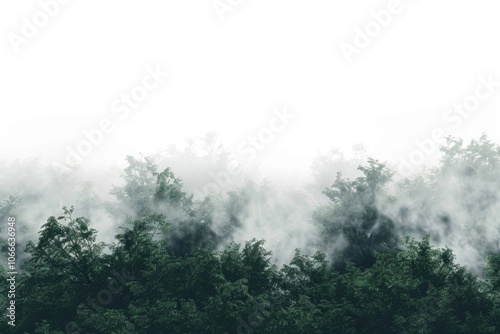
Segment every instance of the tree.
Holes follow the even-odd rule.
[[[90,221],[85,218],[72,218],[73,208],[68,209],[64,207],[64,215],[57,218],[52,216],[47,221],[41,228],[39,240],[36,245],[31,241],[27,243],[26,250],[32,257],[23,265],[22,272],[18,280],[20,286],[19,290],[24,292],[19,294],[18,303],[24,306],[19,311],[18,315],[21,320],[18,326],[19,330],[33,331],[37,322],[45,320],[56,328],[64,328],[70,319],[74,319],[79,304],[102,284],[102,278],[103,262],[101,256],[105,244],[96,242],[97,230],[90,228]],[[50,309],[51,313],[46,313],[45,309]],[[47,315],[41,317],[42,313]]]
[[[377,198],[383,194],[383,187],[390,181],[393,174],[384,164],[370,158],[367,166],[359,166],[358,169],[364,174],[353,181],[342,177],[340,171],[331,187],[325,189],[324,193],[332,202],[330,206],[317,211],[314,218],[321,226],[324,232],[325,241],[328,245],[339,246],[335,255],[338,269],[345,270],[346,261],[352,261],[361,266],[368,267],[374,263],[374,253],[375,249],[394,247],[397,243],[397,239],[394,229],[394,222],[377,209]]]

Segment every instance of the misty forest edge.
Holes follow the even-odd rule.
[[[154,159],[127,157],[128,165],[122,173],[123,184],[110,190],[116,201],[101,201],[85,188],[79,202],[64,206],[61,214],[49,217],[38,233],[38,239],[17,243],[17,255],[24,256],[16,277],[15,328],[6,316],[0,324],[0,333],[362,333],[500,333],[500,244],[496,238],[500,227],[496,213],[500,213],[500,147],[483,136],[466,144],[460,139],[450,137],[441,148],[442,156],[438,166],[418,175],[396,181],[386,164],[370,158],[358,167],[359,176],[350,180],[339,171],[331,184],[324,184],[322,193],[328,202],[316,204],[310,219],[319,236],[312,246],[314,253],[296,249],[292,260],[280,266],[266,246],[266,240],[252,239],[240,244],[233,242],[233,236],[242,226],[242,215],[254,203],[265,203],[272,192],[268,186],[250,181],[222,195],[196,199],[184,190],[183,183],[169,167],[160,172]],[[87,212],[94,206],[102,206],[120,228],[112,243],[97,242],[96,221],[74,213]],[[25,209],[29,191],[20,196],[7,196],[0,208],[2,257],[7,256],[7,219]],[[472,267],[458,263],[446,236],[455,236],[457,231],[482,259]],[[9,277],[2,258],[0,304],[4,314],[8,307]],[[456,222],[447,201],[437,204],[440,198],[453,199],[454,205],[464,210],[463,221]],[[60,187],[71,187],[67,178],[61,181]],[[24,232],[18,223],[18,236]]]

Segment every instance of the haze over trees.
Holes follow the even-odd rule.
[[[127,166],[121,173],[122,181],[111,188],[112,199],[104,199],[93,191],[92,184],[77,182],[76,175],[42,174],[41,183],[26,184],[12,193],[2,190],[1,220],[21,212],[32,221],[43,222],[36,235],[19,225],[18,251],[22,265],[17,276],[16,327],[12,328],[5,320],[0,323],[0,333],[288,333],[498,333],[500,329],[500,223],[500,147],[484,136],[467,144],[457,138],[448,138],[439,165],[411,178],[398,179],[389,166],[358,151],[357,160],[347,161],[337,151],[335,160],[325,156],[317,158],[314,182],[303,192],[284,194],[268,183],[242,179],[237,186],[222,193],[203,197],[193,195],[195,187],[177,176],[175,168],[181,159],[164,168],[169,156],[127,157]],[[30,205],[44,201],[43,181],[61,190],[59,194],[46,194],[54,216],[40,217]],[[204,160],[207,167],[216,170],[227,162],[226,153],[212,141]],[[241,240],[256,225],[269,238]],[[304,220],[304,224],[291,231],[265,230],[267,226],[287,227]],[[6,269],[1,267],[0,295],[7,296]],[[5,185],[12,185],[13,174],[6,168],[0,176]],[[181,153],[196,162],[198,158],[189,148]],[[2,223],[2,255],[5,256],[5,227]],[[115,235],[104,241],[99,235],[110,231]],[[15,169],[17,173],[33,171],[27,167]],[[0,308],[6,309],[6,299],[2,297]],[[296,241],[304,247],[295,250]],[[62,210],[56,206],[63,199]]]

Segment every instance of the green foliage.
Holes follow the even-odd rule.
[[[481,175],[482,177],[489,176],[493,173],[498,176],[500,163],[500,147],[496,144],[492,142],[484,134],[477,140],[473,140],[466,146],[464,146],[463,140],[459,138],[449,137],[446,138],[446,145],[441,146],[440,149],[443,154],[439,171],[441,173],[448,173],[454,170],[459,170],[462,175],[466,176]]]
[[[101,282],[103,264],[102,251],[105,245],[96,241],[96,230],[91,228],[89,220],[82,218],[72,218],[73,208],[68,209],[64,208],[64,215],[57,218],[51,216],[41,229],[38,243],[28,242],[25,250],[32,255],[30,260],[23,265],[23,274],[18,277],[19,293],[16,303],[24,306],[17,311],[20,319],[18,327],[27,331],[34,331],[35,323],[45,320],[54,328],[64,328],[68,320],[75,316],[78,303],[84,300],[85,295]],[[50,309],[51,313],[46,313],[46,309]]]
[[[375,253],[375,262],[367,269],[348,263],[344,272],[340,273],[331,267],[324,254],[303,255],[297,250],[294,259],[279,271],[272,263],[271,253],[265,250],[263,241],[248,241],[243,248],[235,243],[218,252],[206,249],[195,249],[180,257],[163,250],[165,240],[157,239],[155,232],[165,224],[162,216],[150,216],[135,222],[116,236],[117,244],[110,246],[111,254],[102,254],[102,244],[95,244],[95,231],[89,227],[89,222],[81,218],[72,219],[72,208],[57,220],[52,216],[42,228],[38,244],[27,247],[34,256],[24,266],[19,288],[22,292],[18,329],[39,333],[59,333],[72,321],[81,331],[91,333],[233,333],[239,332],[270,333],[494,333],[498,325],[496,303],[498,260],[494,257],[490,258],[492,284],[483,283],[454,262],[452,250],[432,248],[428,237],[420,242],[407,238],[401,243],[403,250]],[[94,306],[87,304],[90,310],[82,312],[80,307],[89,297],[102,295],[103,288],[109,285],[112,271],[126,272],[129,278],[110,294],[112,301]],[[54,312],[45,313],[47,307]]]
[[[377,207],[377,196],[381,195],[384,186],[391,180],[393,173],[382,163],[370,158],[367,166],[359,166],[358,169],[364,174],[353,181],[342,177],[340,171],[331,187],[325,189],[324,193],[332,202],[331,206],[318,210],[313,218],[322,228],[327,243],[336,244],[343,243],[347,244],[342,251],[334,254],[337,268],[341,270],[345,269],[346,261],[352,261],[364,267],[370,267],[374,262],[374,251],[394,247],[397,243],[397,238],[394,232],[394,224],[391,219],[382,214]]]
[[[122,176],[125,182],[123,187],[114,186],[111,192],[118,200],[119,204],[109,205],[109,209],[113,215],[120,218],[130,217],[133,219],[141,218],[154,213],[153,206],[154,191],[157,183],[157,167],[154,163],[151,158],[147,157],[143,160],[137,159],[131,156],[127,156],[128,167],[127,165]]]
[[[292,260],[278,269],[271,253],[264,247],[265,241],[252,239],[243,245],[227,242],[253,203],[266,203],[265,191],[251,182],[224,197],[195,200],[183,190],[182,182],[168,167],[160,173],[152,158],[139,159],[127,157],[128,165],[123,174],[124,184],[112,189],[117,201],[109,205],[110,213],[121,226],[112,244],[100,243],[89,219],[83,217],[73,218],[75,209],[63,207],[63,216],[49,218],[40,230],[38,240],[26,243],[29,260],[24,262],[17,281],[17,327],[13,330],[4,321],[0,325],[0,333],[68,333],[72,327],[75,333],[252,333],[278,334],[363,333],[499,333],[500,323],[500,255],[485,248],[488,263],[483,277],[474,275],[466,268],[455,263],[455,256],[449,248],[437,248],[432,245],[437,236],[430,235],[419,241],[395,232],[414,232],[399,225],[412,218],[424,221],[436,216],[439,224],[450,225],[451,218],[433,209],[432,202],[443,186],[450,187],[463,199],[462,203],[476,213],[494,207],[493,188],[488,188],[482,193],[474,192],[472,184],[484,181],[496,187],[500,150],[485,137],[465,147],[459,139],[449,138],[440,167],[432,172],[429,178],[419,177],[404,180],[397,185],[397,196],[388,194],[387,187],[393,175],[386,165],[373,159],[358,168],[361,176],[351,180],[339,173],[331,186],[324,191],[331,203],[318,209],[312,218],[321,229],[327,254],[319,251],[309,256],[297,249]],[[381,200],[387,203],[402,201],[409,204],[390,217],[381,211]],[[7,294],[6,271],[0,267],[0,293]],[[8,215],[16,201],[12,198],[0,208],[0,214]],[[463,175],[459,184],[447,177],[457,170]],[[213,144],[211,154],[217,155],[217,144]],[[2,298],[0,306],[6,307]]]
[[[181,203],[182,200],[186,200],[186,194],[182,190],[182,183],[180,179],[176,178],[170,168],[166,168],[163,172],[157,173],[152,174],[157,177],[156,186],[157,184],[155,193],[154,198],[156,202],[165,202],[177,204]]]
[[[9,196],[0,206],[0,221],[5,221],[7,217],[11,214],[16,207],[18,203],[18,198],[13,196]],[[1,227],[0,230],[1,232]]]

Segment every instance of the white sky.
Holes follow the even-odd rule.
[[[38,155],[64,162],[67,145],[74,147],[83,139],[82,131],[96,127],[103,118],[110,116],[116,127],[91,154],[86,161],[106,163],[121,161],[126,154],[153,152],[158,148],[212,131],[219,132],[228,148],[235,151],[246,137],[259,133],[273,117],[273,108],[285,105],[298,117],[256,156],[263,170],[307,171],[314,156],[332,146],[348,149],[355,143],[363,142],[378,159],[396,161],[399,155],[407,156],[416,148],[414,141],[430,137],[430,132],[437,127],[466,138],[477,137],[484,131],[496,142],[500,142],[499,123],[500,90],[486,100],[455,130],[442,120],[446,109],[472,95],[479,84],[478,77],[491,75],[500,82],[499,1],[416,0],[401,0],[401,10],[379,34],[348,63],[340,48],[341,41],[353,44],[356,26],[362,29],[373,19],[369,13],[387,8],[390,1],[342,1],[242,0],[221,20],[211,1],[118,1],[72,0],[61,8],[16,54],[8,33],[22,35],[23,17],[30,19],[42,9],[38,1],[0,1],[0,26],[2,38],[0,45],[0,153],[4,158]],[[170,73],[169,77],[122,121],[111,110],[112,102],[141,82],[146,74],[145,68],[158,66]]]

